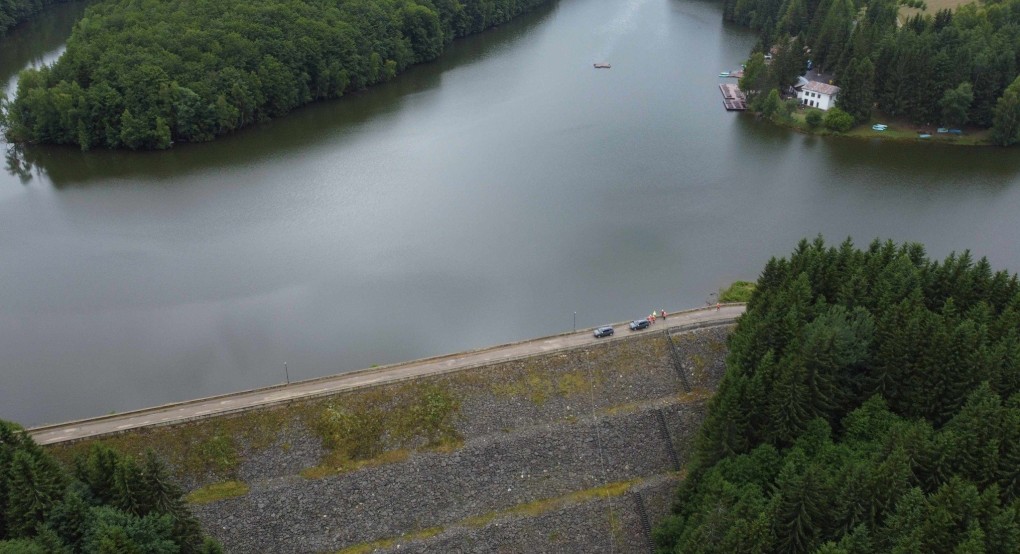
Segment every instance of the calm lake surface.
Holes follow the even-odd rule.
[[[1020,158],[1016,151],[822,139],[792,133],[722,110],[717,74],[738,67],[755,40],[751,32],[722,23],[719,3],[693,0],[563,0],[511,24],[457,43],[439,62],[416,68],[392,82],[335,102],[317,104],[265,125],[204,145],[183,145],[162,153],[81,152],[65,148],[34,148],[0,174],[0,417],[31,426],[284,382],[287,362],[291,381],[556,333],[578,328],[705,304],[711,293],[735,279],[755,279],[768,257],[787,255],[801,238],[821,234],[835,244],[851,235],[860,246],[877,237],[925,243],[932,257],[966,249],[1013,273],[1020,268]],[[0,83],[11,83],[20,68],[56,58],[82,6],[59,7],[0,42]],[[600,60],[612,63],[612,70],[593,70]]]

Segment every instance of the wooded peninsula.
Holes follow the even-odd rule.
[[[546,0],[209,0],[106,0],[89,7],[83,19],[75,25],[63,56],[53,66],[26,70],[20,76],[16,98],[7,105],[7,135],[12,141],[77,145],[84,150],[95,148],[166,149],[178,142],[200,142],[278,116],[309,102],[337,97],[391,78],[412,64],[435,60],[454,39],[501,24],[540,5]]]
[[[741,82],[741,89],[750,93],[752,108],[769,116],[789,116],[791,110],[780,105],[780,92],[795,83],[810,58],[814,66],[834,75],[834,83],[841,88],[837,103],[839,110],[826,115],[825,124],[837,132],[870,120],[873,108],[890,117],[906,119],[915,124],[954,127],[968,125],[991,129],[990,141],[1007,146],[1020,140],[1020,0],[987,0],[929,14],[920,13],[906,18],[899,14],[901,5],[924,6],[920,1],[891,0],[725,0],[724,18],[760,30],[760,39]],[[765,63],[766,53],[773,59]]]

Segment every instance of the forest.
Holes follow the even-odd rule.
[[[93,446],[87,455],[76,458],[72,472],[67,471],[51,456],[40,448],[20,426],[0,419],[0,554],[146,553],[153,554],[213,554],[223,552],[218,543],[202,535],[198,522],[190,512],[179,488],[172,481],[165,466],[151,451],[140,461],[100,445]]]
[[[201,142],[279,116],[312,101],[334,98],[392,78],[410,65],[435,59],[454,39],[498,25],[540,5],[548,0],[105,0],[90,6],[73,30],[64,55],[51,67],[25,70],[21,73],[16,96],[6,105],[6,135],[14,142],[76,144],[83,150],[94,148],[166,149],[179,142]]]
[[[992,270],[985,258],[975,262],[967,253],[932,262],[921,245],[874,242],[863,251],[848,240],[837,247],[803,240],[788,259],[771,259],[761,274],[746,310],[730,339],[726,373],[712,401],[671,515],[654,533],[659,553],[764,552],[838,554],[900,553],[1003,553],[1020,551],[1020,285],[1015,274]]]
[[[889,116],[902,117],[916,124],[955,127],[970,125],[992,129],[993,141],[1006,146],[1020,139],[1020,0],[986,0],[947,10],[900,19],[899,8],[904,0],[725,0],[723,18],[748,26],[761,32],[757,52],[776,52],[775,69],[758,74],[746,88],[763,92],[792,85],[807,59],[820,68],[835,75],[835,84],[842,88],[837,105],[858,123],[869,121],[874,107]],[[791,64],[796,72],[792,80],[788,74]]]
[[[0,38],[13,27],[27,20],[32,16],[51,4],[55,4],[67,2],[69,0],[0,0]]]

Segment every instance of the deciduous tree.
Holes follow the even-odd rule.
[[[1017,77],[1004,92],[996,104],[994,112],[994,122],[992,128],[992,139],[1001,146],[1008,146],[1016,143],[1020,138],[1020,77]]]
[[[947,90],[943,96],[940,105],[942,112],[942,121],[948,125],[958,127],[967,123],[969,110],[974,98],[972,85],[965,81],[955,88]]]

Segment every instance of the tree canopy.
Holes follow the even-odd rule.
[[[916,15],[897,25],[899,0],[724,0],[724,18],[747,25],[760,31],[762,37],[756,50],[784,49],[792,37],[802,43],[814,65],[835,75],[835,83],[844,89],[839,99],[841,107],[859,121],[867,120],[873,104],[888,115],[904,117],[918,124],[943,124],[951,126],[965,122],[984,127],[994,127],[998,103],[1020,71],[1020,0],[998,0],[962,5],[954,12],[942,10],[934,14]],[[778,88],[791,85],[792,80],[788,77],[776,79]]]
[[[875,242],[862,251],[849,241],[832,248],[819,239],[801,243],[789,258],[769,260],[731,339],[726,372],[699,436],[687,479],[681,486],[673,514],[655,532],[659,552],[932,553],[1020,551],[1020,287],[1016,275],[993,271],[984,258],[975,262],[967,252],[932,262],[920,245]]]
[[[435,59],[453,39],[500,24],[548,0],[106,0],[91,6],[74,28],[64,55],[51,67],[25,70],[20,77],[16,98],[9,102],[7,135],[14,141],[76,144],[85,150],[95,148],[163,149],[177,142],[207,141],[240,128],[284,114],[301,105],[320,99],[334,98],[391,78],[410,65]]]
[[[16,424],[0,420],[0,553],[47,554],[142,552],[161,554],[214,554],[222,551],[217,543],[203,537],[197,521],[187,508],[180,489],[171,481],[164,466],[151,451],[140,462],[99,445],[94,446],[87,456],[77,459],[73,473],[67,472]]]

